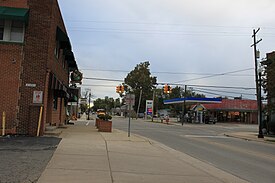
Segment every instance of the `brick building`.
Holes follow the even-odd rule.
[[[275,134],[275,87],[274,83],[275,73],[275,51],[268,53],[266,55],[267,60],[261,63],[266,66],[266,74],[267,96],[268,106],[267,110],[268,116],[267,120],[268,122],[268,127],[269,133],[274,134]]]
[[[33,0],[0,0],[0,62],[1,66],[0,79],[0,110],[1,122],[0,127],[2,128],[3,111],[6,115],[6,133],[15,134],[19,134],[36,135],[41,107],[42,105],[41,132],[42,136],[46,125],[58,125],[64,123],[66,115],[66,105],[70,95],[69,90],[69,74],[78,70],[78,69],[62,17],[57,0],[45,0],[41,1]]]

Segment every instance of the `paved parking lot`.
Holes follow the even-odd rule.
[[[38,179],[48,163],[61,139],[53,137],[34,137],[16,136],[18,137],[10,136],[5,137],[0,137],[0,183],[26,183],[37,182]]]

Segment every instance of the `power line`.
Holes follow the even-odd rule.
[[[257,94],[246,93],[242,92],[238,92],[228,91],[220,90],[206,89],[207,92],[208,91],[212,91],[216,92],[229,93],[236,94],[247,95],[254,96]],[[198,87],[193,88],[196,89],[201,89],[205,90],[204,88]]]
[[[227,36],[247,36],[246,32],[242,34],[238,33],[222,32],[193,32],[195,31],[190,32],[176,31],[164,31],[158,30],[160,31],[142,30],[132,30],[114,29],[106,29],[94,28],[90,28],[85,30],[83,29],[69,29],[70,31],[85,32],[91,32],[110,33],[123,33],[138,34],[142,34],[146,35],[146,34],[150,35],[152,34],[156,35],[157,34],[161,35],[161,34],[165,35],[182,36]],[[273,36],[273,35],[269,35],[270,37]],[[274,35],[275,36],[275,33]]]
[[[117,86],[115,85],[103,85],[89,84],[83,84],[80,86],[89,86],[102,87],[110,87],[114,88]]]
[[[114,79],[98,78],[93,78],[83,77],[83,79],[97,80],[105,81],[116,82],[124,82],[124,80]]]
[[[249,90],[251,89],[255,90],[255,88],[246,87],[230,86],[219,86],[203,85],[196,85],[188,84],[188,86],[206,87],[214,88],[218,88],[237,89]],[[92,80],[110,81],[111,82],[125,82],[122,80],[116,79],[100,78],[93,78],[83,77],[83,79]],[[184,84],[178,84],[158,82],[157,84],[160,85],[166,85],[164,84],[175,85],[184,86]]]
[[[155,74],[153,73],[158,74],[162,74],[179,75],[210,75],[214,73],[200,73],[184,72],[177,72],[161,71],[153,71],[150,73]],[[124,73],[128,73],[131,71],[125,70],[113,70],[97,69],[92,69],[86,68],[88,69],[82,69],[80,68],[79,70],[83,71],[87,71],[104,72],[111,72]],[[238,74],[230,75],[232,74],[228,74],[226,75],[233,76],[253,76],[254,78],[254,75],[242,74]]]
[[[241,72],[254,69],[255,68],[247,68],[249,69],[245,69],[233,71],[217,74],[213,74],[208,76],[196,78],[185,80],[177,81],[173,83],[178,83],[197,80],[208,78],[220,76],[224,75],[228,75],[229,74]]]
[[[221,28],[244,29],[250,29],[255,27],[253,26],[237,26],[231,25],[233,26],[219,25],[187,25],[183,23],[176,23],[158,22],[147,22],[129,21],[111,21],[105,20],[101,21],[95,20],[68,20],[68,22],[79,23],[89,23],[106,24],[125,24],[130,25],[128,24],[145,25],[150,25],[175,26],[193,27],[200,27],[217,28]],[[265,29],[275,29],[275,27],[262,27]]]

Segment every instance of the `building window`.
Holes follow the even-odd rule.
[[[19,21],[12,21],[11,28],[10,40],[13,41],[19,42],[23,42],[24,27],[24,23]]]
[[[54,97],[53,102],[53,109],[56,110],[57,110],[58,106],[58,97]]]
[[[24,22],[20,21],[10,20],[6,20],[0,19],[0,41],[13,42],[23,42],[24,38],[24,33],[25,27]]]
[[[60,44],[58,40],[57,39],[55,48],[54,53],[57,59],[58,57],[59,59],[60,48]]]
[[[4,20],[1,20],[0,18],[0,40],[3,40],[4,32]]]

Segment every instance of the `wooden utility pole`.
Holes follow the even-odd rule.
[[[262,110],[261,93],[261,72],[258,73],[258,57],[259,59],[257,48],[257,44],[262,41],[262,39],[258,40],[256,38],[257,33],[259,32],[260,28],[256,29],[258,30],[253,29],[253,36],[252,34],[253,41],[253,45],[252,43],[251,47],[254,47],[254,51],[255,67],[255,72],[256,90],[257,99],[258,111],[258,117],[259,129],[258,138],[264,138],[262,130],[263,126],[262,119]]]

